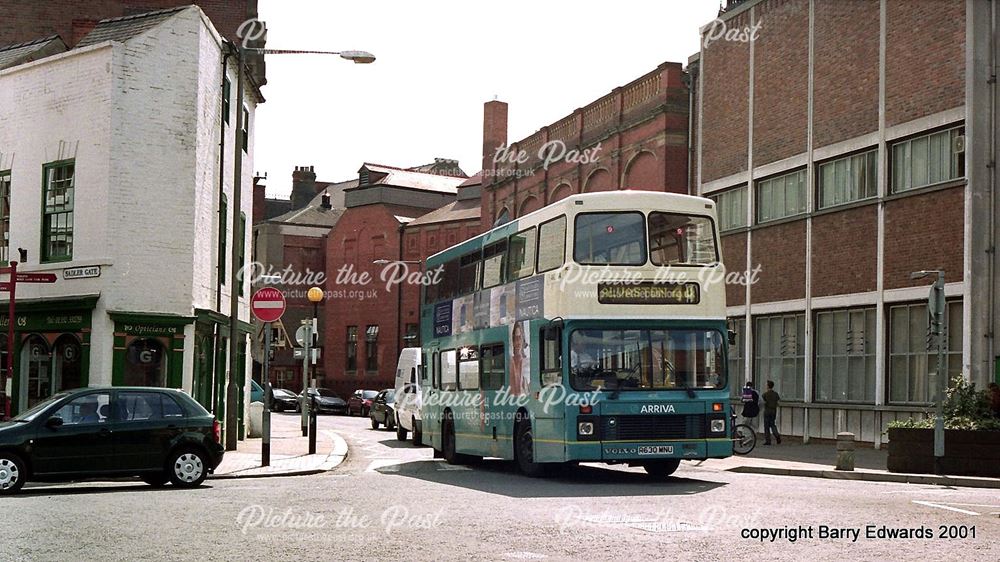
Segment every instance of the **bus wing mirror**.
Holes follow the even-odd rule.
[[[737,333],[733,330],[728,330],[727,332],[728,340],[728,344],[731,345],[736,345],[737,341],[736,337]]]

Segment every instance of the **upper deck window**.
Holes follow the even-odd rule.
[[[641,265],[645,263],[647,254],[643,213],[628,210],[627,212],[587,213],[577,215],[576,220],[574,242],[574,260],[578,263],[586,265]]]
[[[652,264],[661,266],[680,265],[711,265],[718,261],[713,225],[709,217],[659,212],[652,212],[649,216],[649,241]]]

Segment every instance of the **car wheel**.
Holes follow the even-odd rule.
[[[373,416],[371,419],[371,426],[373,430],[377,430],[379,427],[379,423]]]
[[[545,475],[546,465],[534,462],[533,457],[533,433],[530,420],[521,418],[517,421],[515,427],[515,433],[514,454],[516,463],[520,471],[525,475],[531,477],[539,477]]]
[[[195,449],[182,449],[171,455],[168,469],[170,480],[177,487],[197,487],[204,481],[208,473],[208,467],[205,462],[205,454]]]
[[[667,478],[678,469],[680,461],[679,459],[668,459],[666,460],[649,462],[643,465],[643,467],[649,476],[653,479],[658,480]]]
[[[156,488],[164,486],[167,482],[169,478],[165,473],[156,473],[154,474],[148,474],[141,476],[141,480],[147,484],[151,486]]]
[[[386,429],[392,431],[395,427],[394,418],[388,417],[387,415],[386,422]]]
[[[411,418],[412,436],[412,441],[415,446],[422,446],[422,432],[417,428],[419,427],[415,419],[416,418]]]
[[[397,418],[396,423],[396,437],[398,441],[406,441],[407,437],[407,430],[401,425]]]
[[[17,455],[7,452],[0,452],[0,495],[9,494],[13,494],[20,490],[24,483],[27,475],[23,461]]]

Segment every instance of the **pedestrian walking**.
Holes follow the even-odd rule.
[[[764,405],[764,421],[765,445],[770,445],[772,432],[777,444],[781,445],[781,438],[776,427],[776,417],[780,396],[774,389],[774,382],[769,379],[766,383],[767,389],[763,395]]]

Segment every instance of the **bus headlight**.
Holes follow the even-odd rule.
[[[714,433],[721,433],[725,431],[725,419],[712,419],[710,429]]]
[[[594,433],[594,424],[591,422],[579,422],[578,425],[578,434],[582,436],[592,436]]]

